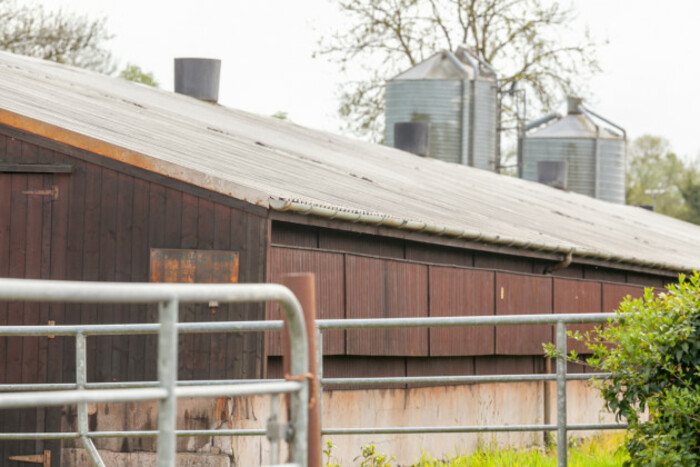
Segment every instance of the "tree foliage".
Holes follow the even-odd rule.
[[[33,3],[20,4],[15,0],[0,0],[0,49],[15,53],[39,58],[110,74],[115,71],[112,55],[106,44],[112,37],[105,27],[105,18],[93,19],[87,16],[68,13],[62,10],[47,10],[41,5]]]
[[[696,165],[684,162],[672,151],[670,143],[664,138],[651,135],[644,135],[635,139],[629,147],[628,156],[627,179],[627,204],[636,205],[653,205],[656,212],[700,224],[700,168]]]
[[[384,94],[384,81],[443,49],[453,50],[463,43],[478,57],[493,65],[499,71],[501,89],[509,89],[516,80],[543,109],[547,109],[565,94],[579,91],[586,77],[599,70],[595,53],[598,46],[585,32],[579,40],[570,40],[573,12],[560,6],[559,2],[542,0],[340,0],[339,7],[346,18],[344,27],[330,36],[321,39],[319,52],[340,65],[343,71],[359,72],[360,78],[348,83],[342,88],[340,112],[348,120],[348,128],[359,134],[378,136],[383,126]]]
[[[154,87],[158,87],[159,85],[151,72],[144,72],[140,66],[134,64],[128,63],[125,67],[120,73],[119,76],[130,81],[136,82],[150,86]]]
[[[627,446],[633,465],[700,465],[700,356],[700,274],[696,271],[689,279],[681,276],[678,284],[671,284],[665,293],[657,294],[651,289],[646,289],[643,298],[633,300],[628,297],[620,306],[613,324],[588,336],[587,345],[594,355],[586,363],[612,375],[610,380],[602,382],[601,390],[607,406],[619,418],[629,423]]]

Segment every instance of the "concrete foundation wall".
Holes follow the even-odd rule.
[[[359,427],[489,425],[554,423],[556,419],[555,383],[484,384],[407,389],[355,390],[323,392],[323,427]],[[379,452],[394,455],[399,465],[408,465],[417,460],[423,450],[436,459],[467,452],[484,445],[523,447],[543,446],[545,436],[541,433],[436,434],[394,435],[337,435],[323,438],[324,447],[329,438],[335,446],[332,451],[334,460],[342,465],[353,465],[353,459],[361,454],[361,447],[373,443]],[[270,399],[268,395],[231,399],[187,399],[179,402],[178,428],[187,429],[242,428],[264,428],[269,415]],[[269,464],[269,445],[265,437],[240,437],[179,438],[178,451],[228,458],[235,467]],[[100,404],[92,407],[91,430],[155,429],[157,409],[156,404]],[[567,384],[569,423],[613,422],[613,417],[603,410],[603,404],[596,391],[583,381],[574,381]],[[143,462],[123,465],[145,465],[155,448],[155,439],[99,440],[95,441],[100,449],[123,456],[145,455]],[[199,464],[196,457],[191,457],[185,465],[223,465],[201,456]],[[141,454],[125,454],[126,450],[151,451]],[[69,450],[75,460],[82,449]],[[584,436],[592,433],[571,433],[572,436]],[[74,429],[66,422],[64,429]],[[83,465],[78,462],[65,465]]]

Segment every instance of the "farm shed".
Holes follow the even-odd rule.
[[[0,53],[0,277],[112,281],[275,281],[283,272],[310,271],[318,273],[320,318],[611,311],[625,294],[639,294],[644,286],[660,287],[683,271],[700,267],[699,227],[638,208],[611,204],[537,184],[413,155],[196,100],[192,98],[48,62]],[[505,327],[477,333],[469,330],[334,331],[325,337],[326,376],[520,373],[545,371],[540,343],[553,335],[549,326],[521,330]],[[182,336],[180,346],[180,379],[275,377],[280,373],[279,340],[273,335]],[[57,338],[0,338],[0,384],[75,381],[73,341]],[[152,380],[155,376],[155,339],[141,336],[89,339],[88,381]],[[0,324],[151,322],[156,311],[147,307],[0,303]],[[1,431],[57,431],[74,417],[70,410],[5,411],[0,418]],[[251,320],[265,317],[262,305],[239,307],[182,307],[181,320]],[[58,441],[43,443],[0,443],[0,455],[33,454],[48,446],[59,462]],[[150,440],[105,440],[103,447],[121,452],[153,449]],[[191,417],[188,428],[209,427],[206,417]],[[139,429],[153,428],[156,418],[149,418]],[[99,427],[101,411],[91,419]]]

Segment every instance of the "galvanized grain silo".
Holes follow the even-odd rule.
[[[521,173],[524,180],[539,181],[538,163],[542,161],[559,161],[565,163],[567,168],[567,185],[564,189],[615,203],[625,204],[625,169],[626,139],[624,129],[582,106],[580,99],[569,98],[567,116],[561,117],[552,115],[525,127],[524,137],[521,141],[522,149]],[[544,124],[549,120],[557,120],[553,123],[533,132],[534,127]]]
[[[430,140],[429,157],[489,170],[496,170],[498,101],[496,72],[491,66],[473,57],[461,46],[455,52],[443,51],[438,53],[388,81],[386,89],[386,120],[385,143],[394,147],[394,125],[403,122],[420,122],[429,124]]]

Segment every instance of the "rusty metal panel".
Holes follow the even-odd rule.
[[[496,273],[496,315],[552,314],[552,278],[501,273]],[[526,326],[496,326],[496,354],[503,355],[539,355],[543,354],[542,342],[552,342],[553,338],[552,325],[528,325]]]
[[[312,248],[318,248],[318,229],[312,226],[302,225],[275,221],[272,223],[271,240],[272,245],[281,245],[301,247]]]
[[[384,257],[402,259],[404,258],[404,241],[399,239],[369,235],[353,232],[325,229],[319,229],[319,242],[318,247],[322,249],[341,251]]]
[[[239,254],[233,251],[182,249],[165,249],[151,248],[150,253],[150,282],[211,283],[237,283],[239,271]],[[184,380],[208,378],[210,373],[210,360],[213,353],[224,352],[223,348],[211,349],[211,336],[181,335],[179,339],[179,376]],[[211,320],[217,309],[207,310],[205,304],[186,304],[180,307],[180,321],[191,322],[203,320]],[[208,229],[213,235],[213,228]],[[227,310],[229,305],[223,305]]]
[[[186,283],[237,283],[239,270],[239,253],[233,251],[205,250],[168,249],[150,248],[150,270],[149,277],[151,282]]]
[[[620,304],[628,294],[633,298],[638,298],[642,296],[644,291],[643,287],[630,285],[610,284],[604,283],[602,291],[603,295],[602,304],[603,307],[602,312],[612,312],[616,311]]]
[[[453,248],[441,246],[407,241],[405,245],[405,258],[408,260],[424,262],[434,264],[452,265],[469,267],[473,266],[473,252],[469,250],[458,248]]]
[[[428,317],[428,267],[423,265],[346,255],[346,274],[347,318]],[[419,328],[395,330],[347,330],[347,353],[351,355],[412,356],[428,356],[428,330]]]
[[[473,270],[442,267],[430,267],[430,317],[457,316],[466,316],[495,315],[494,297],[495,273],[490,271]],[[430,356],[486,355],[494,353],[494,327],[490,326],[479,327],[445,328],[430,328]]]
[[[601,283],[597,282],[561,279],[553,279],[554,295],[554,314],[561,314],[597,313],[601,312],[602,301],[602,287]],[[580,354],[590,353],[582,341],[580,342],[573,339],[567,339],[567,348],[569,351],[573,350]],[[573,325],[567,326],[567,330],[578,331],[582,334],[595,328],[596,324],[589,324],[585,325]]]
[[[474,374],[479,375],[525,374],[532,374],[537,372],[535,362],[536,357],[528,356],[508,356],[499,355],[495,356],[478,356],[474,357]]]
[[[309,272],[316,274],[317,302],[318,319],[341,319],[345,317],[344,308],[345,301],[344,278],[344,259],[342,254],[325,252],[273,247],[270,251],[270,282],[280,282],[281,275],[286,273]],[[341,330],[324,332],[324,354],[328,355],[343,354],[345,350],[345,331]],[[268,355],[281,355],[281,337],[279,333],[267,333],[266,343]],[[269,319],[281,319],[279,306],[271,303],[268,308]]]

